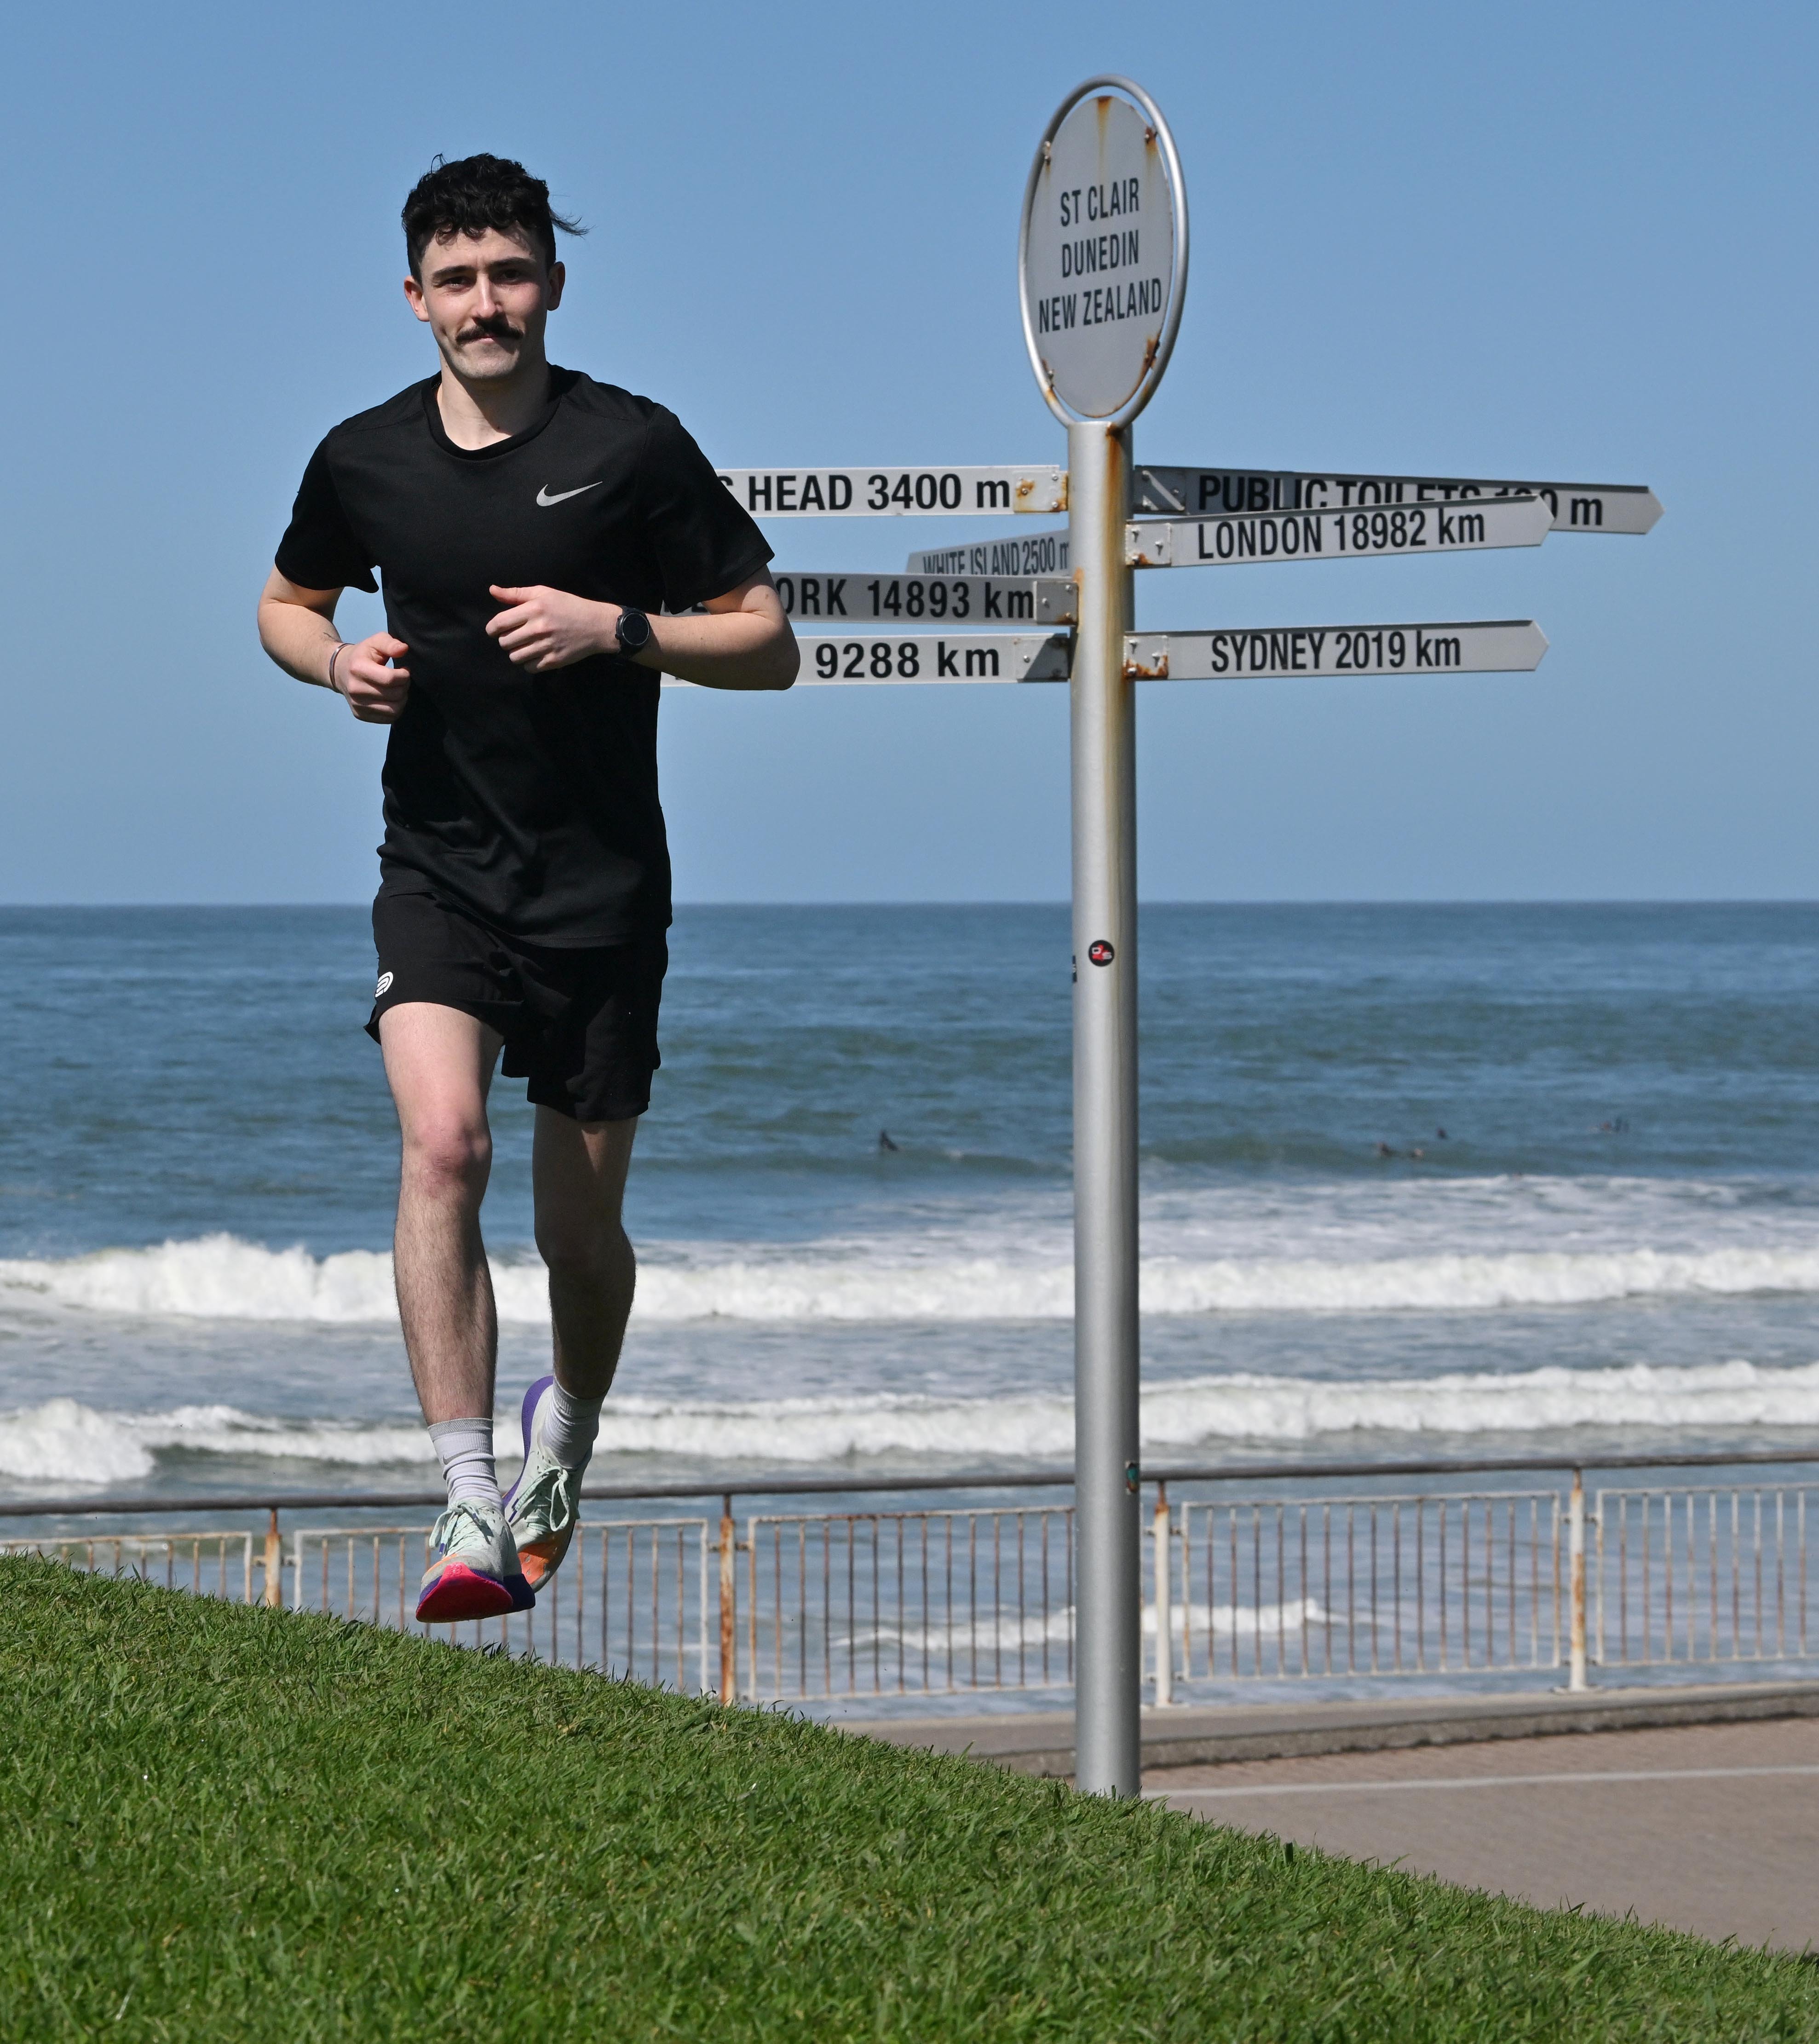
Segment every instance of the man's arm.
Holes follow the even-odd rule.
[[[793,684],[799,667],[799,651],[768,572],[760,574],[703,605],[703,614],[652,618],[652,639],[636,659],[637,664],[706,686],[745,690],[783,690]],[[486,626],[516,664],[532,673],[548,672],[597,655],[620,653],[615,630],[621,608],[539,586],[523,588],[492,587],[491,595],[506,607]]]
[[[402,714],[409,695],[410,671],[394,663],[409,651],[403,642],[382,631],[358,642],[343,642],[333,622],[341,590],[313,590],[294,584],[274,569],[260,596],[257,614],[260,642],[271,659],[297,679],[317,686],[331,687],[345,697],[354,716],[361,720],[389,724]]]

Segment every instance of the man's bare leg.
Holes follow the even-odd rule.
[[[497,1313],[479,1221],[492,1156],[486,1101],[502,1038],[489,1027],[459,1010],[429,1003],[406,1003],[386,1010],[379,1024],[386,1074],[399,1117],[402,1142],[400,1195],[394,1243],[394,1275],[406,1343],[425,1420],[430,1424],[493,1412],[497,1349]]]
[[[460,1011],[429,1003],[405,1003],[385,1012],[379,1024],[386,1073],[399,1116],[402,1140],[399,1209],[394,1239],[394,1273],[402,1325],[417,1393],[448,1483],[449,1509],[436,1523],[417,1602],[420,1621],[456,1623],[529,1608],[535,1600],[506,1518],[494,1465],[492,1420],[497,1347],[497,1314],[479,1220],[492,1155],[486,1100],[502,1039],[497,1032]]]
[[[622,1199],[637,1125],[636,1119],[582,1124],[541,1105],[536,1110],[533,1158],[536,1239],[548,1270],[556,1377],[565,1391],[589,1401],[605,1397],[616,1370],[635,1289],[636,1259],[621,1221]]]
[[[561,1565],[578,1523],[581,1483],[597,1433],[602,1401],[613,1379],[633,1300],[636,1261],[622,1224],[620,1208],[636,1126],[636,1119],[583,1124],[539,1105],[533,1151],[536,1242],[549,1271],[555,1377],[542,1379],[527,1393],[523,1408],[525,1462],[505,1502],[522,1566],[534,1589]]]

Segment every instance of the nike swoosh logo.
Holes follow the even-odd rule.
[[[540,489],[535,501],[538,507],[547,508],[601,486],[601,482],[598,481],[575,489],[552,493],[546,485]]]

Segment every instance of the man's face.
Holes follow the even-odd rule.
[[[465,382],[480,382],[508,380],[525,363],[542,363],[546,315],[560,304],[565,272],[560,262],[546,267],[542,256],[517,234],[490,229],[479,236],[466,234],[430,241],[421,257],[421,279],[407,277],[403,288],[416,317],[430,325],[443,359]]]

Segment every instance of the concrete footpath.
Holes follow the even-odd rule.
[[[1142,1757],[1146,1769],[1538,1737],[1552,1735],[1819,1716],[1819,1682],[1766,1683],[1598,1689],[1572,1695],[1552,1691],[1477,1696],[1392,1696],[1363,1701],[1151,1708],[1142,1712]],[[1006,1712],[987,1716],[838,1720],[843,1729],[898,1745],[961,1753],[1019,1772],[1069,1779],[1073,1773],[1073,1718],[1067,1712]]]
[[[1819,1720],[1807,1717],[1452,1746],[1439,1752],[1386,1751],[1156,1771],[1146,1777],[1146,1792],[1202,1819],[1528,1900],[1540,1907],[1574,1906],[1739,1942],[1804,1952],[1819,1945]]]
[[[1198,1817],[1552,1907],[1573,1905],[1752,1945],[1819,1951],[1819,1682],[1479,1698],[1414,1698],[1362,1704],[1223,1707],[1144,1712],[1145,1792]],[[846,1729],[903,1744],[962,1752],[1026,1773],[1070,1773],[1071,1719],[1060,1713],[846,1724]]]

